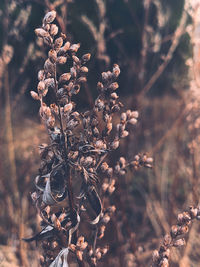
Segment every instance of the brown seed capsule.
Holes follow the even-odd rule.
[[[59,56],[57,59],[57,63],[60,64],[65,64],[67,62],[67,58],[63,56]]]
[[[52,24],[50,28],[50,34],[53,36],[57,35],[58,31],[58,29],[57,25],[53,24]]]
[[[64,111],[65,113],[70,112],[71,112],[73,107],[72,103],[68,103],[70,104],[66,104],[64,107]]]
[[[159,254],[158,250],[154,250],[152,254],[152,259],[155,264],[157,262],[159,258]]]
[[[80,62],[79,58],[76,56],[72,56],[73,61],[77,64],[81,63]]]
[[[38,90],[39,95],[40,94],[44,91],[45,87],[45,82],[44,81],[40,81],[38,84],[37,88]]]
[[[63,40],[62,37],[60,37],[56,39],[54,43],[54,48],[56,49],[60,49],[63,44]]]
[[[135,125],[137,123],[137,119],[133,118],[132,117],[129,121],[128,119],[128,123],[133,124],[131,125]]]
[[[32,91],[30,93],[33,99],[35,100],[39,100],[40,99],[38,94],[36,92]]]
[[[89,54],[85,54],[82,56],[82,60],[85,62],[89,61],[91,56],[91,54],[87,53]]]
[[[49,78],[44,80],[45,84],[46,89],[47,88],[51,87],[54,88],[55,84],[55,82],[53,78]]]
[[[70,69],[70,73],[72,77],[72,78],[76,78],[77,74],[76,69],[77,68],[73,67],[71,68]]]
[[[110,90],[115,91],[119,86],[117,82],[113,82],[115,83],[112,83],[109,87]]]
[[[173,246],[178,247],[185,245],[186,243],[184,238],[176,240],[175,240],[173,244]]]
[[[75,52],[76,53],[80,47],[80,43],[76,44],[71,45],[69,49],[71,52]]]
[[[173,225],[171,228],[170,235],[171,233],[172,238],[176,237],[178,234],[178,226],[177,225]]]
[[[125,123],[127,118],[126,112],[125,114],[124,111],[121,115],[121,116],[120,120],[121,118],[121,123]]]
[[[69,73],[64,73],[59,77],[59,81],[60,83],[64,83],[68,81],[69,81],[70,77],[71,79],[71,74]]]
[[[117,140],[114,140],[111,144],[111,149],[115,149],[114,150],[118,148],[119,146],[119,140],[115,139]]]
[[[51,23],[55,20],[56,16],[56,11],[52,10],[53,11],[48,12],[45,16],[43,20],[43,23],[46,24]]]
[[[44,70],[40,70],[38,73],[38,80],[40,81],[44,79]]]
[[[137,111],[132,111],[131,113],[131,117],[136,118],[136,120],[139,116],[139,112]]]
[[[104,172],[109,168],[108,164],[105,162],[104,161],[101,165],[101,171]]]
[[[35,28],[35,34],[39,37],[43,38],[48,36],[49,34],[49,33],[45,31],[45,30],[41,28],[37,28],[36,30]]]
[[[57,52],[55,50],[51,49],[48,53],[49,58],[52,63],[55,63],[57,58]]]
[[[45,62],[44,67],[45,72],[49,72],[50,74],[54,74],[55,68],[54,64],[49,60],[51,59],[47,59]]]
[[[82,66],[80,69],[81,72],[83,73],[87,73],[88,72],[88,68],[86,66]]]
[[[118,65],[116,64],[114,64],[113,67],[113,74],[116,79],[118,77],[120,73],[120,69]]]

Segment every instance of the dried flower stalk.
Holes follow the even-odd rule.
[[[35,240],[42,242],[44,252],[41,261],[42,266],[56,266],[61,263],[66,265],[68,252],[75,253],[79,266],[83,266],[86,260],[92,267],[108,252],[108,246],[102,247],[96,247],[98,239],[103,238],[106,226],[115,210],[115,206],[104,207],[99,194],[98,183],[102,181],[102,197],[110,195],[114,192],[116,176],[125,174],[128,167],[136,169],[141,166],[151,167],[152,159],[144,155],[137,155],[133,161],[129,163],[121,156],[114,169],[104,160],[108,154],[119,147],[121,139],[129,135],[128,125],[136,125],[139,112],[128,110],[122,114],[114,132],[113,125],[113,115],[121,110],[122,105],[116,92],[119,86],[116,81],[120,73],[119,65],[114,64],[112,71],[102,72],[102,81],[96,85],[99,93],[92,110],[81,113],[76,110],[76,105],[72,100],[73,96],[78,94],[82,83],[88,82],[86,76],[88,72],[86,65],[90,58],[90,54],[85,54],[80,58],[76,55],[81,44],[71,44],[62,32],[58,38],[58,26],[53,23],[56,17],[56,12],[52,11],[45,14],[42,27],[35,30],[36,35],[49,47],[48,57],[38,75],[39,82],[37,88],[37,92],[31,90],[31,96],[40,103],[40,115],[47,129],[50,140],[50,144],[42,144],[39,148],[41,163],[38,174],[35,179],[36,191],[32,193],[32,198],[41,217],[42,231],[31,238],[23,239],[28,242]],[[84,236],[78,236],[77,231],[81,222],[82,214],[89,214],[89,206],[94,216],[88,220],[95,228],[92,242],[86,241]],[[59,66],[67,64],[69,70],[59,75]],[[80,185],[79,194],[75,193],[76,189],[74,183],[77,178]],[[50,105],[46,105],[46,97],[50,94]]]

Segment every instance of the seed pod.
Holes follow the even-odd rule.
[[[60,37],[56,39],[54,43],[54,48],[56,49],[60,49],[61,48],[63,44],[63,40],[62,37]]]
[[[170,235],[171,233],[172,238],[175,238],[178,234],[178,226],[177,225],[173,225],[171,228]]]
[[[117,140],[114,140],[111,144],[111,149],[115,149],[114,150],[118,148],[119,146],[119,140],[115,139]]]
[[[63,55],[69,50],[70,46],[70,42],[66,42],[63,47],[60,48],[58,52],[58,55],[61,56]]]
[[[175,240],[173,244],[173,246],[178,247],[185,245],[186,243],[184,238],[176,240]]]
[[[65,113],[70,112],[71,112],[73,107],[72,103],[68,103],[70,104],[66,104],[64,107],[64,111]]]
[[[75,78],[77,75],[76,69],[77,68],[74,67],[70,68],[70,71],[72,78]]]
[[[40,81],[38,84],[37,88],[38,90],[39,95],[40,94],[44,91],[45,87],[45,82],[44,81]]]
[[[119,97],[115,92],[111,94],[111,98],[114,100],[118,99]]]
[[[104,172],[109,168],[108,164],[105,162],[104,161],[101,165],[101,171]]]
[[[121,115],[121,116],[120,120],[121,118],[121,123],[125,123],[127,118],[126,112],[125,114],[124,111]]]
[[[43,23],[46,24],[51,23],[55,20],[56,16],[56,11],[53,10],[53,11],[48,12],[45,16],[43,20]]]
[[[113,74],[116,79],[118,77],[120,73],[120,69],[118,65],[116,64],[114,64],[113,67]]]
[[[123,138],[127,137],[129,134],[130,133],[126,130],[124,130],[121,135],[120,137]]]
[[[137,111],[132,111],[131,113],[131,117],[136,118],[136,120],[139,116],[139,112]]]
[[[152,254],[152,259],[155,264],[157,262],[159,258],[159,254],[158,250],[154,250]]]
[[[133,118],[132,117],[129,121],[128,119],[128,123],[132,124],[130,125],[135,125],[137,123],[137,119]]]
[[[45,84],[46,89],[47,88],[51,87],[54,88],[55,86],[55,82],[53,78],[49,78],[44,80]]]
[[[103,92],[104,87],[102,83],[100,82],[98,82],[97,85],[97,89],[101,92]]]
[[[86,66],[82,66],[80,69],[81,72],[83,73],[87,73],[88,72],[88,68]]]
[[[110,220],[110,216],[107,214],[105,214],[102,219],[102,223],[107,224]]]
[[[54,74],[55,68],[54,64],[48,59],[45,61],[44,68],[45,72],[49,72],[50,74]]]
[[[110,90],[115,91],[119,86],[117,82],[113,82],[115,83],[112,83],[109,87]]]
[[[79,58],[76,56],[72,56],[73,61],[77,64],[81,63],[80,62]]]
[[[191,207],[190,206],[190,211],[189,212],[192,219],[196,218],[198,212],[197,208]]]
[[[45,76],[44,75],[44,70],[40,70],[38,73],[38,79],[39,81],[43,80]]]
[[[43,38],[48,36],[49,34],[49,33],[45,31],[45,30],[41,28],[37,28],[36,30],[35,28],[35,34],[39,37]]]
[[[68,49],[72,52],[75,52],[76,53],[80,47],[80,43],[76,44],[70,45],[72,46]]]
[[[126,161],[124,157],[120,157],[119,162],[121,166],[121,168],[124,168],[125,167]]]
[[[33,99],[35,100],[39,100],[40,99],[38,94],[36,92],[32,91],[30,93]]]
[[[52,63],[55,63],[57,58],[57,52],[55,50],[51,49],[48,53],[49,58]]]
[[[163,258],[165,259],[162,259],[162,261],[160,265],[158,266],[163,267],[169,267],[169,262],[167,258]]]
[[[59,77],[59,81],[60,83],[64,83],[68,81],[69,81],[70,77],[71,79],[71,74],[69,73],[64,73]]]
[[[82,60],[85,62],[89,61],[91,56],[91,54],[90,53],[86,53],[88,54],[84,54],[82,57]]]
[[[52,24],[50,28],[50,34],[53,36],[57,35],[58,31],[58,29],[57,25],[53,24]]]
[[[67,58],[63,56],[59,56],[57,59],[57,63],[60,64],[65,64],[67,62]]]

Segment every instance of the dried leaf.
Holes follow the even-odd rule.
[[[91,206],[95,212],[97,216],[96,217],[92,222],[89,223],[93,224],[97,224],[99,221],[102,211],[102,206],[100,198],[94,186],[92,186],[89,191],[88,191],[86,195],[89,202]]]
[[[46,239],[53,236],[54,232],[54,228],[51,226],[49,225],[44,228],[43,229],[43,230],[32,237],[30,238],[24,238],[22,239],[26,242],[37,241]]]
[[[69,266],[67,260],[68,255],[69,251],[69,249],[67,248],[65,248],[61,250],[55,259],[50,265],[49,267],[67,267]],[[63,260],[62,258],[63,256]]]

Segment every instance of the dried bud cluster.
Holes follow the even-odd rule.
[[[185,240],[182,236],[188,233],[189,229],[189,225],[191,224],[191,221],[195,219],[200,220],[200,207],[194,208],[195,207],[190,207],[188,211],[179,214],[177,220],[177,224],[172,226],[171,229],[170,234],[166,234],[161,245],[159,250],[155,250],[152,255],[152,259],[153,263],[152,267],[168,267],[169,265],[170,248],[174,246],[175,247],[180,247],[186,244]]]
[[[127,126],[137,124],[138,112],[129,110],[121,114],[120,122],[117,126],[113,141],[113,116],[124,106],[118,100],[118,96],[116,91],[119,86],[116,81],[120,73],[119,65],[114,65],[112,71],[103,72],[101,80],[97,85],[99,95],[96,99],[92,110],[80,114],[76,109],[76,105],[71,98],[80,91],[82,83],[87,81],[86,76],[88,69],[85,65],[90,59],[90,54],[86,54],[81,57],[76,56],[81,44],[71,44],[63,33],[58,36],[58,27],[53,23],[56,17],[56,11],[51,11],[45,15],[42,27],[35,30],[36,35],[49,47],[48,57],[43,67],[38,73],[38,79],[37,92],[31,90],[31,96],[36,100],[40,101],[40,115],[47,128],[50,139],[50,145],[44,144],[39,147],[41,162],[38,175],[35,179],[36,190],[32,195],[33,200],[42,219],[42,231],[31,238],[25,239],[26,241],[41,240],[43,244],[44,254],[41,258],[42,266],[48,266],[58,261],[65,261],[69,251],[73,252],[76,256],[78,261],[88,261],[94,266],[103,255],[107,253],[108,247],[102,248],[96,248],[96,240],[103,238],[106,226],[115,210],[115,206],[108,205],[103,207],[97,188],[97,183],[102,176],[102,198],[109,196],[115,191],[116,178],[112,175],[125,174],[125,167],[132,166],[136,169],[140,166],[150,167],[153,160],[145,155],[141,156],[136,156],[133,162],[127,164],[125,159],[121,157],[115,168],[110,167],[104,160],[109,151],[119,148],[120,140],[129,134]],[[93,211],[96,217],[89,222],[96,227],[97,233],[92,245],[85,241],[83,235],[77,239],[75,234],[82,220],[82,213],[87,211],[88,205]],[[79,179],[80,189],[80,194],[74,198],[74,179]],[[68,72],[59,73],[59,65],[68,64]],[[46,96],[51,90],[51,97],[49,106],[46,102]]]

